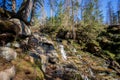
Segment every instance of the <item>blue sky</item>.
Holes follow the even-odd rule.
[[[107,3],[110,1],[111,1],[113,8],[113,10],[117,11],[117,6],[118,0],[104,0],[100,0],[101,4],[101,9],[103,13],[104,19],[104,21],[106,21],[107,9]]]
[[[107,3],[110,1],[111,1],[113,7],[113,11],[114,9],[116,12],[117,8],[117,4],[118,0],[104,0],[100,0],[100,8],[102,11],[104,19],[104,21],[106,21],[107,9]],[[46,10],[47,16],[50,16],[50,10],[49,6],[46,6]],[[47,1],[48,0],[46,0],[46,1]]]
[[[110,1],[111,1],[111,2],[113,6],[113,8],[116,12],[117,8],[117,4],[118,0],[104,0],[100,0],[100,5],[101,7],[100,8],[102,11],[104,18],[104,22],[106,19],[106,17],[107,13],[106,15],[107,11],[107,3]],[[45,6],[47,16],[50,16],[50,9],[48,5]],[[15,0],[17,1],[17,5],[18,7],[16,11],[18,11],[18,10],[21,5],[21,2],[24,0]],[[4,0],[0,0],[0,4],[2,1]],[[48,0],[45,1],[48,2]],[[0,6],[2,5],[1,3]]]

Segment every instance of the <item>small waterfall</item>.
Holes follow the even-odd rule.
[[[67,60],[66,51],[65,53],[64,46],[62,45],[60,45],[60,49],[63,60]]]

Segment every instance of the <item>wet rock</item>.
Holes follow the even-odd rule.
[[[0,56],[4,58],[9,61],[16,59],[17,55],[17,53],[12,49],[8,47],[0,47]]]
[[[0,72],[0,80],[10,80],[14,78],[16,71],[15,72],[15,67],[14,66],[10,68]]]

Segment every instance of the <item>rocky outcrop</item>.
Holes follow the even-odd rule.
[[[10,61],[16,59],[17,55],[17,54],[12,48],[6,47],[0,47],[0,56],[4,58],[8,61]]]
[[[15,76],[16,70],[15,72],[15,67],[14,66],[10,68],[0,72],[0,80],[10,80],[14,78]]]
[[[29,27],[22,21],[16,18],[11,19],[9,21],[13,23],[14,23],[14,28],[16,26],[19,30],[17,33],[18,35],[23,36],[30,36],[31,35],[31,31]]]
[[[32,50],[29,52],[30,56],[32,56],[36,61],[36,59],[41,62],[41,67],[44,72],[46,71],[46,64],[48,63],[52,64],[56,64],[58,61],[58,55],[54,47],[54,45],[52,41],[48,40],[45,36],[41,35],[38,33],[33,33],[31,37],[30,37],[28,41],[28,45],[30,45]]]
[[[31,35],[31,31],[29,27],[22,21],[18,19],[14,18],[12,19],[8,19],[4,20],[0,19],[0,42],[1,44],[6,43],[12,41],[17,38],[21,38],[19,37],[24,38],[25,38]]]

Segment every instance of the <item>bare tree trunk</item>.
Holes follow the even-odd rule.
[[[25,7],[25,12],[23,18],[25,21],[29,21],[27,20],[30,16],[32,11],[33,4],[33,0],[28,0],[26,4],[27,4],[26,9]]]
[[[73,40],[77,39],[76,38],[75,28],[74,25],[75,27],[74,22],[74,1],[72,0],[72,32]]]
[[[117,16],[118,14],[117,18],[118,16],[118,23],[120,26],[120,11],[118,11]]]
[[[12,0],[12,10],[15,14],[16,10],[16,0]]]
[[[119,16],[117,16],[118,20],[117,18],[118,22],[116,23],[120,25],[120,0],[118,0],[117,9],[118,7],[117,13],[118,11],[117,15]]]

